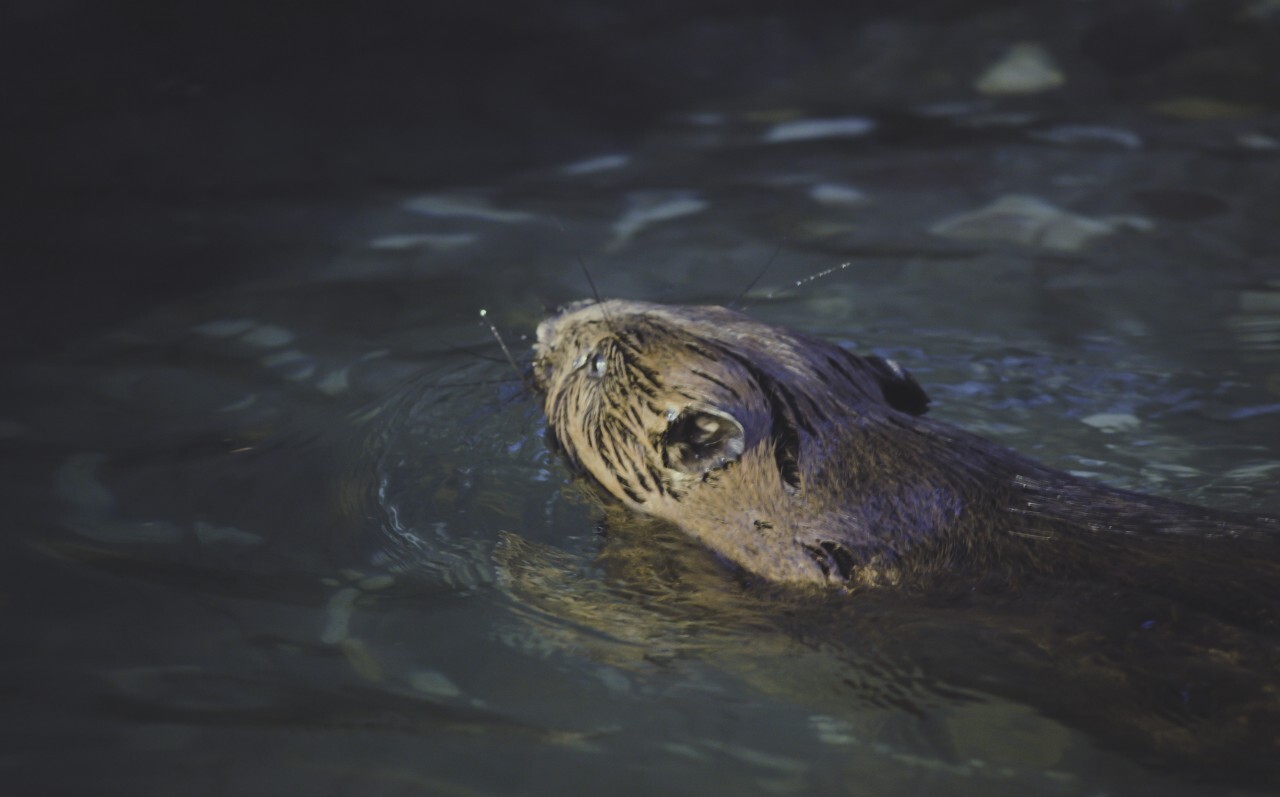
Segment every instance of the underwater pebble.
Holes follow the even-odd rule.
[[[766,143],[780,143],[829,138],[846,138],[863,136],[873,131],[876,127],[876,121],[863,117],[840,117],[842,118],[806,119],[783,122],[772,127],[761,139]]]
[[[338,647],[348,663],[356,673],[367,680],[376,681],[382,681],[384,677],[384,670],[381,664],[368,648],[361,640],[352,638],[345,638],[338,643]]]
[[[379,591],[390,587],[395,584],[395,576],[388,574],[380,574],[382,575],[371,576],[360,579],[356,585],[363,590],[370,591]]]
[[[1171,118],[1188,121],[1202,121],[1246,118],[1260,114],[1266,109],[1257,105],[1239,103],[1202,97],[1178,97],[1149,105],[1151,112]]]
[[[664,742],[659,746],[666,752],[689,759],[699,761],[703,761],[708,760],[706,756],[695,748],[690,745],[682,743]]]
[[[1067,473],[1078,478],[1087,479],[1095,479],[1095,480],[1104,478],[1105,474],[1099,471],[1094,471],[1074,469],[1068,469]]]
[[[930,230],[933,234],[951,238],[1002,241],[1032,245],[1063,251],[1076,251],[1082,249],[1094,238],[1111,234],[1124,227],[1144,231],[1154,227],[1148,219],[1130,216],[1091,218],[1064,211],[1036,197],[1019,195],[1005,195],[983,208],[951,217],[935,224]]]
[[[1280,468],[1280,462],[1270,462],[1236,468],[1226,472],[1223,477],[1229,480],[1249,481],[1268,476],[1271,472]]]
[[[916,754],[900,752],[892,752],[889,756],[897,762],[916,768],[936,772],[941,772],[956,776],[970,777],[972,773],[967,764],[953,764],[937,758],[932,758]],[[1011,777],[1016,773],[1011,769],[1000,770],[1002,776]]]
[[[629,208],[613,225],[614,239],[608,248],[611,252],[623,248],[639,232],[652,225],[701,212],[709,206],[695,191],[680,190],[676,191],[654,191],[638,192],[628,195]]]
[[[294,341],[296,336],[288,330],[274,325],[256,325],[241,335],[240,340],[249,345],[260,348],[275,348],[286,345]]]
[[[1129,149],[1140,149],[1144,142],[1138,134],[1123,129],[1086,125],[1060,125],[1047,130],[1030,132],[1030,137],[1039,140],[1066,145],[1103,143],[1112,144]]]
[[[1139,427],[1141,422],[1136,416],[1126,413],[1097,413],[1081,419],[1085,424],[1108,433],[1133,429]]]
[[[1231,331],[1239,343],[1247,347],[1267,351],[1280,347],[1280,318],[1268,315],[1232,315],[1225,319],[1226,325]]]
[[[990,67],[975,81],[974,86],[981,93],[991,95],[1029,94],[1044,91],[1062,86],[1065,82],[1065,77],[1043,46],[1032,42],[1022,42],[1012,46],[1000,60]]]
[[[422,233],[418,234],[391,234],[372,239],[368,245],[371,249],[382,250],[401,250],[424,249],[440,252],[448,251],[472,244],[479,240],[479,236],[472,233]]]
[[[462,696],[462,690],[444,674],[435,670],[422,670],[411,673],[408,677],[408,683],[416,691],[439,698],[457,698]]]
[[[403,203],[403,208],[412,212],[435,217],[457,217],[504,223],[514,223],[534,220],[533,214],[521,211],[504,210],[492,207],[485,198],[462,195],[427,195],[408,200]]]
[[[326,644],[336,644],[349,637],[349,625],[353,612],[355,601],[363,594],[360,590],[353,587],[346,587],[335,592],[328,602],[326,622],[319,639]]]
[[[826,744],[844,746],[858,744],[858,739],[851,732],[851,727],[848,722],[832,717],[824,715],[814,715],[808,719],[820,741]]]
[[[858,204],[866,201],[867,197],[865,193],[855,187],[836,183],[820,183],[811,187],[808,192],[811,199],[823,204],[834,205],[847,205]]]
[[[255,326],[253,321],[246,319],[222,319],[191,327],[194,332],[211,337],[230,337],[243,334]]]
[[[316,387],[320,392],[330,396],[335,396],[348,390],[350,386],[348,378],[349,372],[349,368],[343,368],[331,372],[317,382]]]
[[[1250,418],[1261,415],[1274,414],[1280,411],[1280,404],[1269,404],[1240,408],[1236,409],[1229,413],[1228,417],[1233,420],[1238,420]]]
[[[266,368],[280,371],[283,377],[295,381],[301,381],[309,378],[313,375],[317,368],[314,358],[300,351],[292,349],[265,357],[261,360],[261,364]]]
[[[1280,148],[1280,140],[1264,134],[1255,132],[1240,133],[1237,138],[1237,143],[1245,148],[1259,150],[1270,150]]]
[[[578,176],[623,168],[629,164],[631,160],[629,156],[621,154],[611,154],[591,158],[565,165],[561,169],[562,173],[572,176]]]
[[[1201,470],[1188,466],[1171,463],[1149,463],[1148,468],[1173,474],[1180,477],[1194,478],[1204,475]]]
[[[1228,327],[1240,334],[1264,334],[1270,332],[1279,319],[1266,314],[1257,314],[1246,310],[1246,315],[1232,315],[1225,320]]]

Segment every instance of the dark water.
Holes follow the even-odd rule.
[[[1280,116],[1276,113],[1280,12],[1273,3],[1148,3],[1117,11],[1087,2],[1040,14],[992,3],[918,3],[895,11],[637,10],[567,7],[544,19],[493,12],[324,13],[264,21],[245,10],[121,20],[76,4],[11,12],[33,66],[10,111],[23,156],[6,204],[14,223],[12,263],[30,275],[5,296],[11,339],[0,417],[6,513],[0,603],[6,622],[0,768],[13,793],[244,794],[1146,794],[1268,793],[1270,776],[1164,755],[1053,710],[1051,671],[1007,662],[980,617],[949,623],[889,601],[802,600],[747,586],[664,529],[601,530],[600,516],[543,441],[541,414],[478,319],[483,307],[520,358],[546,310],[591,292],[576,261],[584,258],[602,295],[673,302],[730,302],[746,292],[750,313],[900,360],[928,389],[937,415],[1061,468],[1127,487],[1236,511],[1280,513]],[[37,44],[61,34],[111,68],[58,71]],[[108,21],[134,47],[112,54],[90,34]],[[441,31],[445,23],[484,42],[473,53]]]

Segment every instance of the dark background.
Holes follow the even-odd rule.
[[[305,198],[310,201],[386,189],[480,182],[538,162],[626,142],[662,113],[717,94],[742,90],[837,46],[842,26],[853,25],[860,14],[843,11],[836,27],[820,4],[730,3],[265,3],[69,2],[12,3],[0,15],[0,93],[5,97],[3,163],[8,286],[0,300],[10,351],[44,346],[168,297],[233,281],[264,267],[261,257],[238,257],[244,241],[212,238],[182,216],[243,201]]]
[[[0,58],[5,288],[0,294],[5,349],[12,355],[42,350],[164,299],[257,276],[272,268],[272,250],[285,239],[294,253],[305,247],[308,225],[324,226],[323,209],[301,227],[244,221],[272,202],[311,204],[391,190],[479,184],[527,166],[624,145],[673,111],[804,82],[855,110],[920,97],[938,63],[977,69],[1017,35],[1047,41],[1071,70],[1073,95],[1045,101],[1125,105],[1155,85],[1195,92],[1195,80],[1213,80],[1215,98],[1237,86],[1241,101],[1280,93],[1275,18],[1242,22],[1240,3],[1164,1],[1019,4],[970,0],[901,0],[892,4],[694,0],[645,2],[311,3],[26,1],[0,9]],[[1210,50],[1224,41],[1240,56],[1190,70],[1171,68],[1185,52]],[[973,39],[995,31],[989,47]]]

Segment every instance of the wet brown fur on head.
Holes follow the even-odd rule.
[[[682,307],[614,300],[573,304],[539,325],[534,360],[534,383],[542,393],[551,432],[571,464],[628,508],[670,521],[731,562],[770,581],[874,586],[965,570],[1015,579],[1023,572],[1087,571],[1110,558],[1126,536],[1159,540],[1126,567],[1159,571],[1183,566],[1168,541],[1236,537],[1258,541],[1277,528],[1273,519],[1249,519],[1105,487],[1043,466],[1003,447],[926,416],[929,399],[913,378],[893,361],[854,354],[829,341],[763,323],[720,306]]]
[[[626,505],[677,524],[732,561],[771,580],[815,582],[892,579],[900,554],[928,539],[963,512],[963,499],[936,484],[926,436],[888,452],[878,445],[887,428],[908,437],[929,403],[924,391],[895,363],[876,357],[859,357],[830,342],[758,322],[743,314],[717,307],[669,307],[635,301],[576,304],[540,325],[533,372],[555,437],[571,462]],[[874,499],[859,508],[848,495],[874,483]]]

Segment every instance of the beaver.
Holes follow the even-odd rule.
[[[847,589],[919,585],[959,576],[1011,583],[1035,574],[1095,576],[1105,569],[1148,584],[1205,585],[1204,598],[1254,623],[1275,626],[1280,566],[1276,543],[1280,520],[1208,509],[1111,487],[1050,468],[1005,447],[926,415],[931,400],[910,373],[890,359],[856,354],[827,340],[758,321],[740,312],[716,306],[673,306],[622,300],[582,301],[569,305],[539,324],[533,362],[533,385],[542,395],[550,434],[571,465],[623,506],[672,523],[742,570],[769,582],[834,585]],[[1239,579],[1241,563],[1253,569],[1257,578]]]

